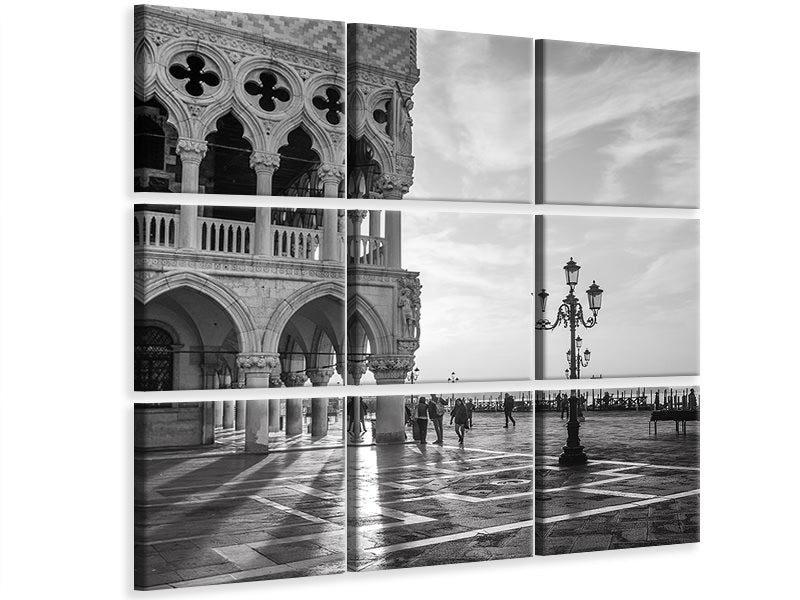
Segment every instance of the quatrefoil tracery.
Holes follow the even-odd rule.
[[[312,101],[314,106],[319,110],[324,110],[326,119],[330,124],[335,125],[339,124],[341,120],[341,115],[345,114],[345,107],[344,103],[341,99],[341,94],[336,88],[328,87],[325,91],[325,97],[321,96],[315,96]]]
[[[253,96],[260,96],[258,103],[261,108],[267,112],[271,112],[275,110],[277,106],[275,100],[282,102],[288,102],[290,98],[290,93],[285,87],[278,87],[278,79],[274,74],[264,70],[259,76],[260,84],[255,81],[248,81],[244,84],[244,88],[247,93]]]
[[[208,71],[204,70],[205,64],[205,60],[201,57],[197,55],[191,55],[186,58],[186,64],[188,68],[178,63],[173,64],[169,69],[170,76],[180,80],[189,79],[184,86],[187,93],[195,97],[202,96],[205,91],[203,84],[213,87],[220,85],[220,77],[212,71]]]

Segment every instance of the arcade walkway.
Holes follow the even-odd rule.
[[[297,452],[275,452],[267,456],[234,453],[234,441],[211,450],[136,453],[134,535],[136,562],[134,584],[138,590],[260,580],[340,572],[345,570],[345,530],[344,449],[340,440],[339,447]]]
[[[533,413],[515,413],[517,426],[504,430],[502,413],[475,413],[474,428],[467,433],[464,449],[458,447],[457,438],[446,414],[444,446],[434,445],[431,426],[426,447],[413,443],[379,446],[348,447],[348,483],[350,487],[348,511],[348,533],[351,549],[347,568],[358,571],[526,557],[533,553],[532,440]]]
[[[536,552],[546,555],[699,541],[699,423],[687,423],[687,435],[676,434],[670,423],[664,423],[658,435],[648,434],[649,411],[588,411],[580,430],[580,437],[590,461],[586,466],[562,468],[558,464],[558,456],[567,435],[558,412],[540,412],[536,418]]]

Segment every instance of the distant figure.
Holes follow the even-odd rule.
[[[473,427],[473,414],[475,407],[474,403],[473,403],[472,399],[468,399],[465,405],[467,412],[467,428],[470,429]]]
[[[427,442],[426,439],[427,435],[428,421],[428,408],[425,396],[421,397],[417,406],[417,410],[416,419],[419,431],[419,443],[424,446]]]
[[[689,410],[697,410],[697,399],[693,388],[691,388],[688,396]]]
[[[611,398],[608,392],[605,392],[605,393],[602,399],[602,404],[604,409],[607,410],[609,404],[611,400]]]
[[[656,390],[654,398],[654,408],[655,410],[659,410],[659,390]]]
[[[365,416],[368,410],[367,405],[362,398],[360,401],[360,415],[359,413],[360,421],[360,433],[365,433],[367,430],[365,423]]]
[[[434,444],[443,445],[443,423],[444,407],[441,400],[432,395],[430,400],[428,403],[428,412],[429,422],[432,422],[434,426],[437,438]]]
[[[412,429],[412,434],[413,440],[418,441],[419,437],[417,426],[412,412],[412,406],[414,405],[405,404],[405,422],[406,426],[410,426]],[[406,437],[407,440],[407,434]]]
[[[508,424],[509,420],[512,422],[513,426],[517,425],[513,417],[512,413],[514,409],[514,397],[507,393],[506,392],[503,406],[505,418],[506,424],[505,422],[504,428],[508,428]]]
[[[455,401],[455,404],[451,412],[450,424],[452,425],[455,420],[455,430],[458,436],[459,444],[463,446],[464,441],[465,427],[469,417],[469,412],[462,399],[460,398]]]
[[[560,417],[563,421],[566,412],[568,417],[568,410],[569,404],[567,398],[559,393],[556,397],[557,406],[559,407],[560,411]]]
[[[354,419],[354,415],[353,411],[354,405],[353,397],[350,397],[347,401],[346,406],[348,421],[347,429],[348,433],[352,434],[353,432]]]

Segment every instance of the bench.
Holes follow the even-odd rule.
[[[675,421],[676,432],[680,432],[680,424],[682,424],[684,436],[686,433],[686,421],[699,421],[699,410],[683,409],[667,409],[665,410],[656,410],[652,411],[648,427],[648,433],[650,433],[652,423],[657,436],[657,425],[658,421]]]

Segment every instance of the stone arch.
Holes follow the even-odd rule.
[[[348,327],[350,331],[350,324],[353,320],[357,320],[364,328],[371,343],[373,354],[392,354],[395,352],[391,335],[389,333],[383,320],[376,310],[366,299],[357,295],[350,298],[348,302],[348,313],[347,317]]]
[[[305,109],[276,124],[274,130],[270,132],[267,151],[273,153],[278,153],[278,149],[288,144],[289,134],[299,126],[312,139],[312,148],[320,157],[321,162],[338,164],[342,162],[340,156],[338,161],[334,151],[334,145],[328,133],[319,121],[317,116],[311,114]]]
[[[175,270],[144,282],[137,281],[135,285],[135,298],[145,305],[162,294],[181,287],[185,287],[204,295],[215,301],[228,314],[236,329],[240,352],[258,352],[258,344],[255,323],[249,309],[238,296],[210,276],[192,271]]]
[[[273,312],[266,327],[261,344],[262,352],[271,353],[278,353],[280,337],[293,315],[306,304],[314,300],[328,296],[343,304],[344,300],[345,288],[341,283],[322,281],[309,284],[282,301]]]

